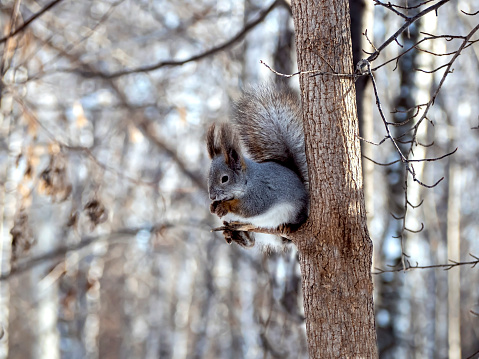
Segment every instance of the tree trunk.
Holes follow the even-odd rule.
[[[303,284],[304,303],[310,358],[357,357],[375,358],[377,354],[373,307],[373,288],[371,274],[372,244],[368,234],[362,182],[360,149],[354,85],[352,79],[326,75],[312,77],[308,75],[301,77],[300,81],[306,142],[306,152],[309,166],[311,205],[309,221],[296,233],[294,240],[299,250]],[[292,8],[296,33],[298,65],[300,71],[316,69],[327,72],[348,73],[353,71],[348,0],[324,0],[315,5],[313,1],[293,1]]]

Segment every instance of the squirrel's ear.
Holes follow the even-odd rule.
[[[244,170],[246,166],[242,155],[241,150],[239,143],[239,139],[236,135],[232,126],[228,124],[222,124],[220,131],[220,137],[221,149],[223,153],[225,161],[229,168],[235,171]]]
[[[230,148],[227,154],[227,158],[226,162],[229,168],[235,171],[239,171],[243,169],[244,169],[244,162],[242,157],[240,153],[234,148]]]
[[[220,153],[220,149],[216,147],[215,142],[215,124],[213,123],[209,128],[207,132],[206,141],[208,154],[210,158],[211,159],[212,159],[217,155]]]

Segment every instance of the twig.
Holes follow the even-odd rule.
[[[408,162],[430,162],[437,161],[452,155],[453,154],[458,150],[457,146],[456,149],[451,152],[439,157],[433,158],[415,159],[408,159]]]
[[[434,10],[436,10],[446,3],[451,0],[441,0],[441,1],[429,7],[412,17],[408,17],[408,20],[392,35],[380,46],[378,47],[376,51],[367,58],[368,61],[371,62],[377,59],[382,50],[386,48],[389,44],[397,39],[401,33],[405,31],[410,25],[426,14]]]
[[[467,359],[472,359],[476,358],[477,359],[479,356],[479,350],[477,351],[471,355],[466,358]],[[477,358],[476,356],[477,354]]]
[[[400,159],[387,163],[381,163],[374,160],[364,155],[361,156],[363,157],[377,165],[382,166],[389,166],[397,163],[401,161]]]
[[[470,253],[468,254],[475,259],[473,261],[463,262],[459,262],[448,259],[452,263],[442,264],[431,265],[425,266],[420,266],[416,261],[416,265],[411,265],[409,261],[405,261],[407,262],[406,267],[402,268],[384,269],[375,267],[376,272],[372,272],[372,274],[378,274],[394,272],[409,271],[415,269],[423,269],[440,268],[444,268],[444,270],[449,270],[455,267],[466,265],[471,265],[471,269],[472,268],[479,264],[479,257],[478,257]]]
[[[389,3],[388,2],[387,7],[391,7],[408,10],[413,9],[419,8],[419,7],[436,0],[427,0],[422,2],[417,5],[413,6],[402,6],[394,4]],[[381,3],[380,5],[386,5]],[[375,1],[378,2],[379,4],[379,1]]]
[[[10,38],[16,35],[24,30],[35,20],[49,10],[64,0],[54,0],[39,11],[30,18],[21,26],[14,31],[10,33],[6,36],[0,39],[0,43],[4,43],[5,42]]]
[[[149,72],[152,71],[157,70],[163,67],[180,66],[190,62],[199,60],[226,49],[237,42],[244,38],[247,33],[264,20],[269,13],[275,8],[280,5],[285,5],[285,2],[281,0],[276,0],[267,8],[259,13],[258,17],[254,20],[247,23],[241,31],[232,38],[221,44],[206,51],[183,60],[171,60],[161,61],[156,64],[118,71],[110,74],[97,71],[93,72],[82,71],[81,74],[86,77],[97,76],[107,79],[111,79],[135,73]]]
[[[410,18],[406,15],[400,12],[395,9],[395,6],[390,3],[386,4],[381,2],[378,0],[374,0],[375,4],[373,5],[380,5],[387,8],[388,9],[397,15],[407,20]],[[397,39],[396,40],[397,42]]]
[[[231,222],[227,223],[225,222],[223,226],[218,227],[211,229],[211,232],[223,231],[227,230],[231,231],[248,232],[252,232],[266,234],[277,235],[289,239],[289,233],[285,230],[281,230],[277,228],[273,229],[270,229],[257,227],[251,224],[238,222]]]
[[[360,140],[373,145],[378,146],[382,145],[387,139],[389,137],[384,137],[380,142],[376,143],[372,141],[370,141],[360,136],[357,136]]]
[[[309,74],[313,76],[327,75],[340,77],[351,78],[355,79],[360,76],[356,74],[341,73],[331,72],[326,72],[319,70],[315,70],[299,71],[291,74],[287,74],[281,73],[277,71],[272,68],[267,64],[264,61],[260,60],[261,65],[262,64],[272,72],[277,75],[282,77],[289,78],[299,75],[302,75]],[[327,62],[326,63],[330,66]]]
[[[394,72],[397,68],[399,59],[409,52],[414,49],[424,52],[433,54],[430,51],[424,50],[417,47],[422,43],[426,41],[434,40],[443,38],[447,41],[451,41],[454,39],[465,39],[465,36],[449,35],[434,35],[422,32],[420,33],[428,36],[423,38],[398,55],[373,68],[372,67],[372,71],[376,71],[380,68],[394,61],[396,62],[395,67],[393,70]],[[436,56],[445,56],[454,54],[456,51],[452,52],[443,54],[434,54]],[[468,47],[474,43],[479,40],[475,40],[469,42]]]
[[[102,239],[112,239],[136,235],[138,232],[146,230],[152,234],[159,233],[164,229],[171,227],[175,224],[158,224],[158,225],[133,228],[125,228],[106,234],[95,236],[83,237],[80,242],[72,245],[64,246],[60,247],[45,254],[34,257],[18,263],[7,272],[0,274],[0,282],[8,279],[16,275],[18,275],[47,261],[58,259],[62,257],[69,252],[79,250],[88,246]]]
[[[459,10],[466,15],[473,16],[479,14],[479,10],[473,13],[469,13],[462,10]]]

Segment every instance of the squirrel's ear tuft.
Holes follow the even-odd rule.
[[[244,162],[242,156],[241,158],[241,153],[237,152],[237,150],[233,148],[228,149],[226,164],[227,164],[229,168],[235,171],[239,171],[243,169],[244,169]]]
[[[218,156],[221,152],[221,148],[216,144],[215,127],[216,127],[214,123],[209,127],[209,128],[207,132],[206,141],[208,154],[210,158],[211,159],[213,159],[217,154]]]
[[[220,132],[220,144],[223,155],[226,163],[231,170],[237,171],[244,170],[246,166],[242,155],[238,135],[237,137],[233,127],[229,124],[226,123],[221,125]]]

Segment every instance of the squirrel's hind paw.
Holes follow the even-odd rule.
[[[248,232],[238,231],[225,230],[223,232],[226,242],[230,244],[233,241],[237,243],[239,245],[243,247],[248,248],[253,247],[255,243],[254,235],[253,234]]]
[[[249,232],[245,232],[244,229],[241,231],[236,231],[235,228],[243,228],[251,225],[239,222],[230,222],[224,221],[223,234],[225,239],[228,244],[230,244],[234,241],[239,245],[246,248],[254,247],[255,241],[254,234]]]

